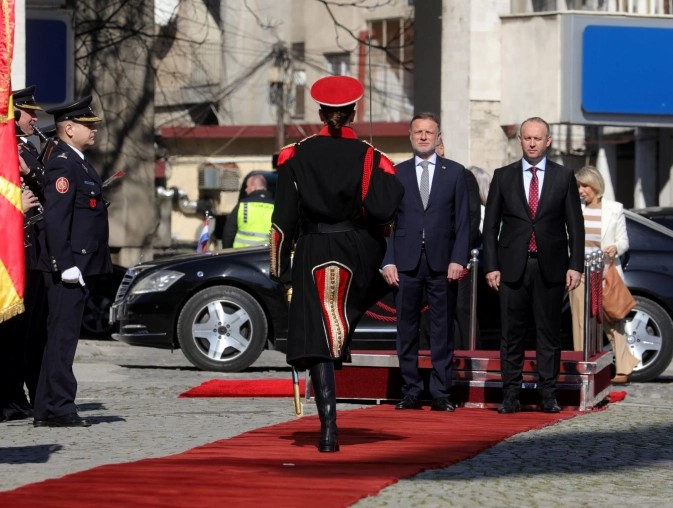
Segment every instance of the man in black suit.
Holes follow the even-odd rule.
[[[51,109],[46,112],[53,115],[57,129],[58,141],[46,166],[44,189],[44,225],[47,249],[40,253],[38,268],[43,271],[48,301],[48,337],[39,378],[34,409],[34,427],[86,427],[91,423],[78,415],[75,403],[77,383],[72,370],[87,293],[86,277],[111,272],[112,266],[108,244],[109,230],[107,208],[102,196],[102,181],[96,170],[84,156],[84,152],[95,143],[97,121],[102,120],[90,109],[91,95],[66,106]]]
[[[535,321],[538,388],[541,398],[540,408],[546,412],[555,413],[561,411],[556,399],[556,381],[560,370],[562,302],[565,290],[573,290],[578,286],[583,268],[584,242],[584,226],[579,194],[573,171],[547,159],[546,152],[552,141],[548,124],[542,118],[534,117],[526,120],[521,125],[519,137],[523,153],[523,159],[495,171],[487,199],[483,232],[484,258],[484,269],[489,286],[499,292],[502,326],[500,351],[503,389],[503,404],[499,409],[499,413],[514,413],[520,409],[519,399],[524,358],[524,340],[528,318],[532,315]]]
[[[392,236],[388,240],[388,245],[383,264],[383,277],[393,287],[397,314],[397,351],[403,382],[403,400],[397,405],[397,409],[420,409],[424,385],[418,369],[419,329],[423,289],[426,291],[430,315],[430,341],[432,368],[429,387],[433,410],[454,411],[455,407],[450,398],[454,342],[454,319],[458,282],[468,261],[470,226],[469,205],[464,166],[439,156],[435,152],[440,139],[440,121],[432,112],[414,115],[410,124],[410,136],[414,157],[396,166],[396,175],[405,188],[405,194],[399,206]]]

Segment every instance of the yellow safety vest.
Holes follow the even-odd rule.
[[[274,207],[273,203],[252,201],[248,202],[244,201],[239,204],[237,219],[237,233],[234,239],[233,246],[235,248],[247,247],[261,245],[268,243],[272,215]]]

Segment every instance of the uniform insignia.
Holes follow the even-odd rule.
[[[58,158],[62,158],[66,159],[68,158],[68,154],[65,152],[60,153],[57,157]]]
[[[97,201],[96,198],[90,198],[89,201],[89,205],[91,209],[95,209],[97,205]]]
[[[57,179],[55,184],[55,188],[58,192],[62,194],[66,193],[69,189],[69,182],[67,178],[65,177],[61,177]]]

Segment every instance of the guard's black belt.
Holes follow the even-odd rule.
[[[303,223],[303,232],[306,234],[316,233],[321,234],[345,232],[366,229],[363,225],[354,221],[344,221],[332,224],[328,223]]]
[[[528,257],[531,258],[538,258],[538,252],[536,251],[533,252],[529,251],[528,253]]]

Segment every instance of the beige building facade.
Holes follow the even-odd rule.
[[[122,168],[128,176],[112,190],[111,240],[124,266],[151,255],[152,248],[195,243],[207,212],[222,220],[238,200],[240,186],[249,171],[273,171],[273,156],[284,145],[314,134],[320,129],[316,105],[309,96],[310,85],[321,76],[344,73],[362,79],[367,92],[359,104],[355,127],[361,137],[371,141],[397,162],[409,157],[408,121],[418,109],[440,112],[446,155],[462,164],[479,166],[491,172],[521,156],[516,136],[519,123],[529,116],[543,116],[552,126],[553,146],[550,156],[573,168],[595,163],[607,178],[609,198],[614,196],[628,207],[672,206],[673,118],[665,103],[673,104],[672,85],[662,99],[663,109],[652,114],[588,114],[583,103],[583,37],[588,27],[633,28],[654,31],[667,37],[673,29],[672,0],[366,0],[355,5],[314,0],[156,0],[142,3],[142,17],[130,7],[119,15],[125,27],[139,21],[151,24],[154,10],[154,39],[141,29],[118,45],[125,59],[91,60],[73,67],[72,90],[92,94],[106,121],[96,156],[107,173]],[[72,38],[80,63],[87,55],[85,18],[76,15],[66,0],[17,1],[17,51],[22,51],[31,36],[22,29],[21,16],[46,17],[58,11],[59,19],[72,20]],[[25,64],[15,58],[13,84],[24,84]],[[641,56],[659,55],[667,63],[670,46],[649,48]],[[628,47],[616,41],[606,55],[630,55]],[[618,90],[623,80],[618,76],[605,85]],[[100,0],[90,0],[103,14],[108,5]],[[624,78],[623,89],[635,85]]]
[[[213,81],[219,72],[223,82],[212,87],[212,125],[198,125],[185,115],[176,122],[157,105],[159,130],[169,151],[172,171],[168,184],[182,186],[191,197],[199,194],[197,173],[203,164],[235,163],[241,179],[251,170],[271,170],[272,155],[280,145],[316,133],[317,108],[307,93],[311,83],[325,74],[347,74],[361,78],[368,88],[358,116],[357,131],[367,139],[372,132],[373,141],[397,161],[409,157],[407,124],[421,98],[438,91],[437,111],[441,113],[446,155],[468,166],[477,165],[490,172],[520,157],[520,149],[516,136],[519,123],[528,116],[543,116],[552,126],[553,158],[576,169],[585,164],[596,164],[608,181],[607,195],[623,201],[627,206],[673,205],[673,189],[670,184],[672,119],[664,114],[655,125],[647,119],[612,116],[610,122],[585,121],[569,113],[580,99],[576,93],[578,76],[576,39],[581,23],[672,28],[671,1],[619,1],[431,0],[411,2],[392,1],[371,9],[332,6],[329,12],[323,2],[308,0],[247,2],[247,7],[237,2],[222,2],[221,37],[221,58],[212,60]],[[194,239],[203,217],[173,213],[174,237],[183,240]],[[226,214],[234,205],[239,193],[223,191],[215,204],[216,214]],[[413,72],[423,64],[438,67],[440,79],[427,83]],[[430,30],[437,24],[439,38],[418,48],[419,27]],[[217,23],[213,21],[205,30],[194,24],[196,33],[216,37]],[[190,20],[203,20],[203,12],[189,15]],[[282,97],[273,94],[282,87]]]

